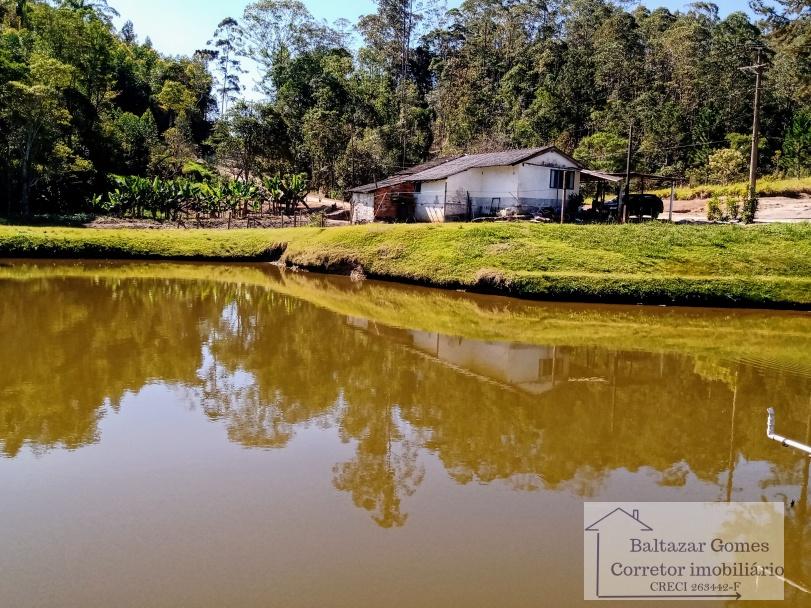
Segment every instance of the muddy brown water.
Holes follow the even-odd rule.
[[[811,589],[811,535],[808,508],[809,459],[765,438],[765,407],[778,409],[778,431],[803,441],[811,437],[811,319],[805,313],[654,309],[536,304],[333,278],[284,274],[269,266],[10,262],[0,265],[0,607],[440,606],[583,606],[582,502],[587,501],[785,501],[786,577]],[[810,606],[809,594],[787,586],[785,606]]]

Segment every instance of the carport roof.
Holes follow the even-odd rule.
[[[604,172],[585,169],[581,171],[581,175],[586,177],[585,181],[591,181],[598,180],[616,182],[623,181],[627,175],[623,172]],[[635,172],[629,172],[630,179],[640,179],[654,181],[661,181],[668,182],[681,181],[685,178],[681,176],[668,176]]]

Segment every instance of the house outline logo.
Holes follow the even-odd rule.
[[[633,509],[631,513],[620,507],[617,507],[593,523],[589,526],[585,528],[585,531],[596,532],[600,531],[599,525],[606,520],[615,519],[621,514],[625,516],[637,524],[641,526],[640,532],[641,531],[649,532],[654,530],[639,518],[639,509]]]

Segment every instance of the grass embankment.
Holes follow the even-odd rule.
[[[549,304],[371,281],[356,283],[342,277],[280,271],[271,266],[250,264],[208,264],[85,262],[20,262],[0,267],[0,280],[39,280],[77,278],[120,285],[121,281],[190,281],[264,289],[302,300],[337,314],[365,319],[387,327],[413,329],[478,340],[564,346],[595,346],[616,350],[680,353],[713,361],[745,361],[805,373],[811,371],[811,315],[791,312],[707,310],[690,308],[623,306],[612,307],[575,304]]]
[[[802,194],[811,194],[811,177],[797,178],[779,179],[763,178],[759,180],[757,186],[758,194],[762,197],[798,197]],[[705,184],[694,186],[677,187],[674,192],[676,200],[686,200],[710,198],[714,195],[719,197],[726,196],[742,197],[746,195],[749,186],[748,182],[739,182],[734,184],[724,185]],[[650,191],[664,199],[670,197],[670,188],[665,188]]]
[[[163,230],[159,231],[0,227],[0,256],[75,258],[90,257],[237,260],[276,260],[326,272],[345,272],[360,265],[369,276],[446,287],[490,291],[531,298],[595,301],[769,306],[811,308],[811,225],[725,226],[679,226],[652,224],[615,226],[568,226],[523,224],[381,225],[326,229],[307,228],[276,230],[208,231]]]

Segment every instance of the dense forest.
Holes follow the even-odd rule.
[[[377,11],[354,22],[320,22],[299,0],[257,0],[240,15],[224,16],[208,44],[189,57],[164,57],[126,21],[104,0],[0,0],[0,214],[89,211],[124,177],[258,186],[274,176],[307,174],[311,187],[338,197],[348,188],[438,155],[554,143],[596,169],[623,169],[630,126],[636,170],[684,175],[694,182],[735,180],[746,172],[753,109],[754,75],[740,68],[765,62],[760,149],[761,174],[800,176],[811,172],[811,3],[807,0],[754,0],[751,13],[734,12],[721,19],[717,6],[699,1],[678,12],[624,5],[606,0],[465,0],[458,9],[414,0],[377,0]],[[257,85],[261,101],[245,101],[245,92]]]

